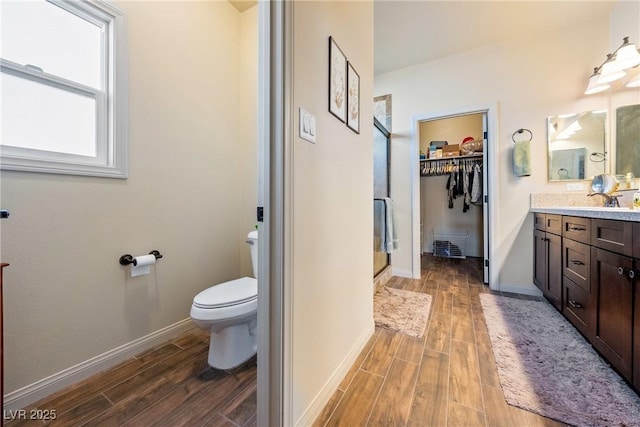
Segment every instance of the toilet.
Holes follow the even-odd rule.
[[[208,364],[215,369],[229,369],[237,367],[254,356],[257,351],[256,335],[257,331],[257,279],[253,277],[243,277],[234,280],[214,285],[197,294],[194,298],[190,314],[192,319],[197,326],[211,332],[208,359]],[[253,275],[257,276],[257,253],[258,233],[256,229],[247,235],[246,243],[249,244],[253,270]]]

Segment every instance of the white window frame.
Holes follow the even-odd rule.
[[[103,91],[44,72],[36,67],[25,64],[18,64],[0,58],[1,72],[96,100],[96,157],[0,145],[0,169],[35,172],[120,178],[128,178],[128,128],[126,20],[126,14],[103,0],[46,0],[85,20],[102,27],[103,39]]]

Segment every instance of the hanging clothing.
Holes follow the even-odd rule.
[[[469,174],[467,170],[466,164],[461,167],[462,171],[463,181],[463,194],[464,198],[463,205],[463,212],[467,212],[469,208],[469,203],[471,198],[470,195],[469,178]]]
[[[471,203],[476,204],[482,204],[482,167],[477,163],[473,168],[473,182],[471,192]]]

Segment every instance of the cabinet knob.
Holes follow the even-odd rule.
[[[635,270],[631,269],[625,269],[624,267],[620,266],[617,270],[618,274],[622,276],[626,274],[630,279],[634,279],[636,275],[636,274]]]

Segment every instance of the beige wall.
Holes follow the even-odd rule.
[[[420,178],[420,194],[421,216],[423,235],[423,251],[431,253],[433,249],[433,243],[432,233],[434,229],[438,233],[452,233],[456,235],[464,235],[466,230],[468,235],[465,241],[465,252],[466,256],[483,257],[483,217],[482,206],[471,204],[467,212],[463,212],[463,197],[455,198],[453,210],[448,207],[448,192],[446,188],[448,176],[426,176]],[[474,114],[421,122],[419,126],[420,149],[427,154],[430,141],[446,141],[450,144],[460,144],[465,138],[470,136],[477,139],[482,139],[483,125],[483,114]]]
[[[335,373],[350,366],[349,357],[356,355],[373,330],[372,307],[373,219],[373,109],[373,5],[369,2],[295,2],[293,10],[293,46],[294,50],[293,103],[295,123],[300,106],[316,116],[317,126],[316,143],[312,144],[297,137],[293,139],[292,154],[293,189],[291,194],[293,243],[292,260],[291,366],[291,419],[295,424],[309,425],[332,393],[341,377]],[[360,135],[356,134],[328,112],[328,36],[333,36],[360,76],[361,102]]]
[[[491,260],[492,268],[498,268],[500,285],[512,289],[532,289],[532,221],[529,212],[529,194],[533,192],[565,192],[565,184],[547,183],[546,117],[568,111],[581,111],[608,107],[608,95],[587,97],[583,95],[591,69],[608,50],[609,29],[607,16],[598,20],[493,45],[376,76],[375,81],[375,95],[392,94],[394,133],[392,160],[392,196],[400,204],[399,227],[400,241],[410,242],[411,186],[410,165],[414,160],[411,153],[412,117],[436,115],[449,111],[472,110],[497,104],[498,108],[496,144],[490,147],[497,155],[497,162],[490,167],[497,168],[499,179],[496,185],[498,200],[494,234],[497,259]],[[512,172],[512,134],[521,127],[533,131],[532,160],[533,174],[529,177],[516,178]],[[411,271],[411,248],[402,244],[400,250],[393,258],[394,268]]]
[[[2,208],[11,210],[11,218],[2,223],[2,260],[12,264],[5,272],[5,392],[11,392],[189,317],[193,295],[212,284],[251,273],[244,236],[253,227],[256,187],[254,170],[256,164],[255,131],[248,125],[254,103],[249,83],[254,76],[240,72],[241,65],[256,62],[243,60],[240,53],[252,43],[240,33],[252,34],[251,25],[227,2],[162,2],[120,2],[116,4],[128,14],[129,54],[129,179],[121,180],[13,172],[1,172]],[[117,261],[122,253],[142,254],[156,248],[165,255],[147,276],[132,278]]]

